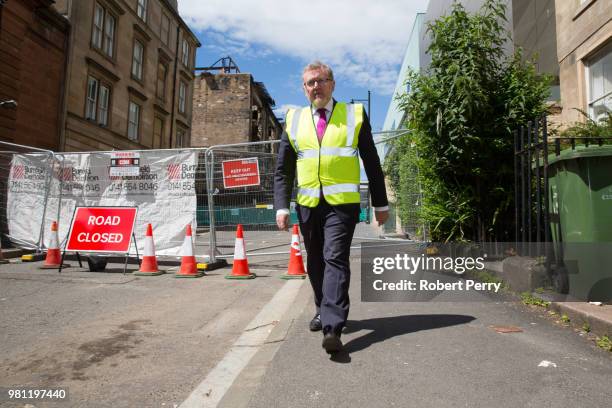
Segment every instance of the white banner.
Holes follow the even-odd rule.
[[[147,224],[152,223],[157,255],[179,256],[186,225],[190,223],[195,232],[196,218],[195,172],[197,165],[197,151],[140,151],[139,168],[138,175],[115,177],[110,176],[112,152],[58,154],[59,161],[52,163],[47,156],[34,154],[14,155],[11,165],[7,198],[7,216],[10,236],[15,242],[36,245],[39,239],[40,227],[44,216],[44,244],[48,243],[51,222],[58,219],[60,243],[66,239],[75,206],[138,206],[138,215],[135,230],[139,253],[144,249],[144,238]],[[49,182],[50,188],[45,212],[45,192]],[[131,253],[136,254],[132,243]],[[46,179],[51,174],[51,180]]]

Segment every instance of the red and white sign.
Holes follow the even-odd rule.
[[[223,161],[222,164],[224,188],[233,188],[260,185],[260,177],[259,172],[258,159],[256,158],[251,158],[231,160]]]
[[[111,160],[109,170],[109,177],[137,176],[140,174],[140,154],[137,152],[118,152],[113,151],[111,154]]]
[[[128,253],[137,212],[137,207],[77,207],[75,212],[70,230],[66,251],[83,252],[111,252]]]

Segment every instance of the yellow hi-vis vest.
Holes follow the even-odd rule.
[[[297,203],[307,207],[316,207],[319,202],[321,189],[327,202],[332,205],[355,203],[360,203],[360,166],[358,152],[358,137],[363,121],[363,105],[357,104],[336,103],[327,126],[320,146],[318,139],[311,107],[289,110],[286,117],[286,127],[289,141],[297,154],[297,182],[298,186]]]

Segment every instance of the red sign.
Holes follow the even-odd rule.
[[[75,212],[70,230],[66,251],[87,252],[111,252],[128,253],[137,212],[137,208],[133,207],[77,207]]]
[[[260,185],[260,179],[258,162],[258,158],[247,158],[245,159],[240,159],[224,161],[222,163],[224,188],[231,188]]]

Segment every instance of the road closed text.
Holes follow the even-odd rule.
[[[134,223],[136,215],[136,208],[130,207],[78,207],[75,213],[67,247],[67,251],[100,252],[117,252],[124,253],[128,251],[133,233]]]
[[[92,233],[82,232],[77,235],[77,241],[84,243],[120,243],[124,240],[123,234],[119,233]]]

